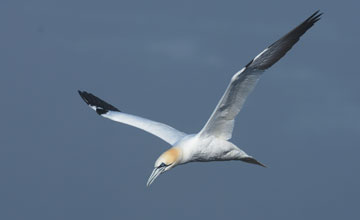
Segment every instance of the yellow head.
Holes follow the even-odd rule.
[[[166,151],[162,154],[160,156],[156,161],[154,165],[155,168],[154,169],[148,180],[147,185],[147,186],[151,185],[154,180],[162,173],[169,170],[178,164],[180,160],[181,154],[181,153],[180,149],[174,147]]]

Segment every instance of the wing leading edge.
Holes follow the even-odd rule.
[[[85,91],[78,91],[81,97],[91,108],[95,110],[97,114],[106,118],[122,123],[139,128],[152,134],[160,138],[170,144],[173,145],[179,140],[183,138],[186,134],[175,129],[165,124],[154,121],[148,119],[133,115],[124,113],[115,107],[102,100],[94,95]]]
[[[201,136],[215,136],[227,140],[231,139],[235,118],[240,111],[247,97],[255,87],[258,80],[264,71],[273,65],[285,55],[307,30],[311,28],[320,18],[322,14],[317,11],[295,28],[277,41],[272,44],[264,50],[252,60],[242,69],[233,76],[225,92],[211,116],[199,134]]]

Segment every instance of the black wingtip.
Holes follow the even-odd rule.
[[[95,107],[96,112],[100,115],[107,113],[109,111],[116,111],[120,112],[120,110],[104,101],[92,94],[85,91],[82,91],[78,90],[78,92],[81,97],[85,102],[87,104],[91,107]]]
[[[320,10],[318,10],[312,14],[304,23],[310,23],[312,25],[321,19],[321,17],[323,14],[324,13],[320,12]]]

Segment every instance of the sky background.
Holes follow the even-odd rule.
[[[149,219],[337,219],[359,219],[360,178],[359,173],[360,137],[360,104],[359,43],[360,35],[358,11],[360,7],[359,1],[247,1],[142,1],[46,0],[20,1],[1,0],[0,7],[0,96],[1,104],[0,129],[0,219],[8,220]],[[101,118],[85,105],[77,93],[78,89],[92,92],[123,111],[166,123],[186,133],[197,133],[207,120],[224,91],[232,75],[266,47],[303,21],[318,9],[324,12],[323,18],[309,30],[286,56],[264,74],[257,87],[248,99],[237,119],[232,141],[270,168],[264,168],[240,162],[193,163],[178,167],[160,176],[149,189],[146,184],[156,158],[170,146],[161,140],[140,130]]]

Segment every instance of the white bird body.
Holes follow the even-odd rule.
[[[289,51],[302,35],[320,19],[321,14],[317,11],[294,29],[264,50],[232,77],[230,83],[211,116],[199,133],[195,134],[187,134],[165,124],[122,112],[118,109],[90,93],[83,91],[79,91],[80,95],[86,103],[100,115],[106,118],[142,129],[164,140],[172,146],[169,150],[165,151],[156,161],[154,165],[154,169],[147,183],[149,185],[162,173],[178,165],[193,162],[223,161],[232,160],[240,160],[249,163],[265,166],[239,148],[234,144],[229,141],[231,139],[236,116],[240,111],[247,97],[255,87],[257,82],[264,71],[275,63]]]
[[[184,164],[190,162],[197,162],[218,161],[235,160],[239,160],[245,157],[248,157],[248,155],[237,147],[232,143],[228,141],[211,136],[212,137],[202,138],[195,134],[185,136],[185,137],[174,145],[181,151],[181,157],[178,164]]]

